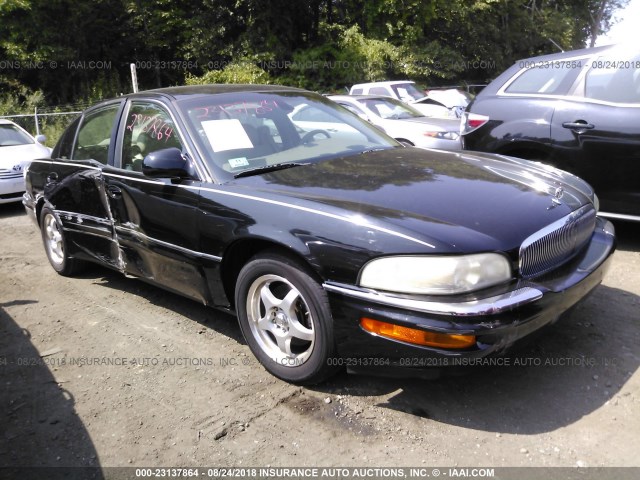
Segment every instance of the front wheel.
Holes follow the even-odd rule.
[[[44,207],[41,213],[41,231],[43,242],[48,259],[51,265],[60,275],[69,276],[74,274],[80,271],[84,265],[84,262],[70,257],[67,252],[67,247],[66,240],[62,226],[50,208]]]
[[[329,363],[334,353],[333,322],[326,294],[320,285],[296,262],[281,254],[264,254],[255,257],[244,266],[238,277],[235,298],[239,322],[244,337],[255,356],[270,373],[291,383],[308,384],[318,383],[332,374],[336,369]]]

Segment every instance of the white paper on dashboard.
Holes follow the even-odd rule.
[[[202,126],[214,152],[219,152],[237,149],[250,148],[254,147],[251,141],[241,123],[238,119],[222,119],[218,120],[210,120],[202,122]]]

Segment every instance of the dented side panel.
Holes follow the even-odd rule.
[[[96,261],[112,268],[121,269],[118,246],[105,188],[104,179],[101,168],[93,166],[93,161],[75,163],[51,162],[46,173],[47,181],[44,187],[44,199],[58,217],[67,235],[69,253],[77,258]]]

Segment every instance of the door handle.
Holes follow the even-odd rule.
[[[575,130],[589,130],[595,128],[595,126],[594,125],[582,120],[578,120],[574,122],[568,122],[562,123],[562,127],[570,129]]]
[[[109,186],[107,189],[107,193],[110,198],[114,199],[118,199],[122,197],[122,192],[120,188],[115,186]]]
[[[58,174],[55,172],[51,172],[47,175],[46,179],[47,183],[51,183],[57,181],[58,179]]]

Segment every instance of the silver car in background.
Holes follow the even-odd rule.
[[[460,125],[459,120],[443,118],[428,117],[411,106],[390,97],[373,95],[335,95],[328,98],[357,114],[406,146],[412,146],[448,150],[461,150]]]

